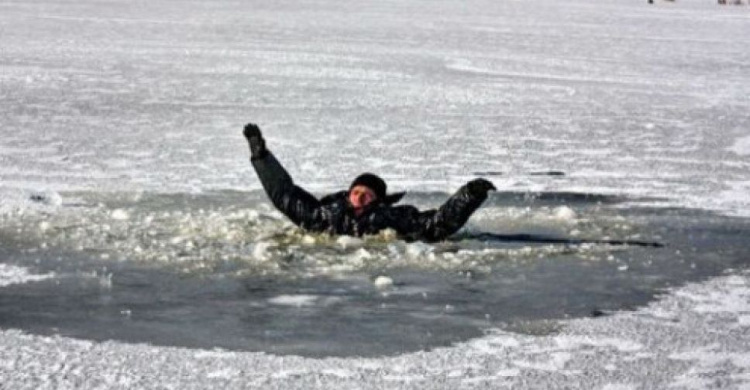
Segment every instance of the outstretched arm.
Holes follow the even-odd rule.
[[[306,229],[315,230],[324,230],[327,226],[320,226],[322,221],[320,217],[320,202],[312,195],[300,187],[296,186],[291,177],[271,152],[267,150],[263,137],[258,126],[251,123],[245,126],[243,133],[249,144],[251,155],[251,162],[267,194],[275,207],[292,220],[292,222]]]
[[[484,179],[475,179],[464,185],[439,208],[418,213],[412,220],[415,225],[411,228],[409,233],[405,235],[407,239],[412,239],[430,241],[440,241],[455,233],[467,222],[469,218],[481,205],[487,198],[488,191],[497,189],[492,183]]]

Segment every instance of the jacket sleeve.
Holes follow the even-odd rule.
[[[251,158],[251,162],[266,192],[274,206],[290,219],[295,224],[309,230],[323,230],[327,228],[321,207],[321,203],[312,195],[300,187],[295,185],[291,177],[271,152],[267,151],[260,157]]]
[[[406,239],[415,240],[421,240],[431,242],[442,240],[457,232],[468,220],[472,214],[476,211],[487,198],[486,192],[479,195],[471,193],[465,184],[440,207],[436,209],[420,212],[411,206],[411,215],[406,219],[410,222],[408,227],[401,233]]]

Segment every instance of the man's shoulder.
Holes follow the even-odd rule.
[[[333,193],[322,196],[319,200],[323,206],[345,201],[347,196],[348,192],[344,190]]]

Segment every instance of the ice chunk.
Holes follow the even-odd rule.
[[[311,246],[316,244],[316,238],[310,235],[304,235],[301,240],[302,245]]]
[[[434,247],[428,244],[420,242],[411,243],[406,246],[406,252],[407,256],[414,258],[424,256],[434,251]]]
[[[373,284],[378,288],[387,288],[393,285],[393,281],[392,278],[385,276],[379,276],[374,280]]]
[[[379,234],[380,238],[385,241],[392,241],[397,239],[398,237],[398,233],[394,230],[389,228],[382,230]]]
[[[51,228],[51,224],[47,221],[43,221],[39,223],[39,230],[43,232],[44,232],[50,229]]]
[[[300,294],[296,295],[281,295],[270,298],[268,302],[275,305],[300,307],[307,306],[313,306],[318,298],[319,297],[315,295]]]
[[[361,248],[363,244],[363,240],[355,237],[349,236],[340,236],[335,242],[344,249],[352,249]]]
[[[130,218],[129,214],[126,210],[122,209],[115,209],[117,210],[113,210],[110,214],[110,217],[115,220],[127,220]]]
[[[364,248],[360,248],[352,255],[352,259],[361,262],[362,260],[366,260],[372,258],[372,254]]]
[[[255,245],[253,252],[253,257],[260,260],[266,260],[270,259],[270,255],[269,250],[272,246],[272,243],[266,242],[260,242]]]
[[[567,206],[561,206],[554,208],[553,213],[554,217],[560,220],[571,222],[575,220],[577,216],[574,210]]]
[[[14,284],[19,284],[44,280],[54,277],[55,275],[50,273],[38,275],[30,274],[26,268],[5,264],[0,264],[0,287],[8,286]]]

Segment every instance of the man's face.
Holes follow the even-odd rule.
[[[350,190],[349,195],[349,201],[352,206],[355,210],[363,208],[375,201],[377,197],[373,190],[366,186],[362,185],[357,185]]]

